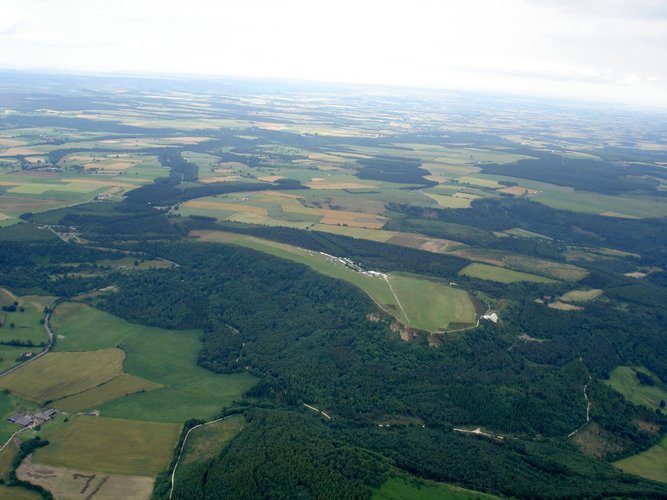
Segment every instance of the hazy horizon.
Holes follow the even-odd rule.
[[[667,107],[667,2],[662,0],[621,1],[515,0],[500,3],[489,0],[474,0],[465,4],[427,0],[354,3],[348,0],[331,5],[315,5],[304,0],[289,0],[279,4],[262,0],[219,2],[196,0],[187,3],[121,0],[111,3],[65,0],[55,4],[42,0],[26,0],[19,5],[5,6],[0,24],[0,69],[95,73],[119,73],[152,76],[235,77],[475,91],[531,97]]]

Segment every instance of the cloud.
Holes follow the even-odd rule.
[[[117,0],[110,2],[83,0],[23,0],[3,11],[0,21],[0,67],[34,67],[94,71],[124,71],[276,77],[351,82],[530,92],[574,92],[599,97],[601,87],[622,89],[626,100],[635,100],[638,88],[667,96],[667,1],[635,0],[466,0],[339,0],[335,3],[306,0],[187,0]]]
[[[560,10],[568,11],[580,14],[593,15],[605,18],[626,18],[667,19],[667,0],[527,0],[528,3],[535,5],[541,5]]]

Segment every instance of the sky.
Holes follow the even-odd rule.
[[[205,0],[0,0],[0,68],[53,70],[76,72],[148,73],[276,78],[439,88],[667,107],[667,0]]]

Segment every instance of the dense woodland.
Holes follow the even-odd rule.
[[[115,284],[117,291],[98,296],[95,306],[136,323],[174,329],[202,329],[199,365],[216,373],[251,372],[261,381],[224,413],[242,413],[247,421],[243,431],[212,459],[180,468],[173,498],[366,498],[389,477],[415,477],[447,482],[498,495],[531,498],[667,497],[667,485],[620,473],[608,463],[656,445],[667,424],[665,414],[631,404],[603,382],[618,365],[643,366],[665,381],[667,272],[655,272],[642,282],[623,275],[641,265],[667,266],[667,219],[619,219],[553,209],[527,200],[498,196],[474,201],[468,210],[391,204],[389,229],[460,241],[474,248],[565,262],[568,249],[614,247],[640,256],[575,261],[590,273],[576,287],[604,289],[604,299],[589,303],[580,311],[558,311],[534,300],[564,293],[572,284],[498,283],[458,275],[469,259],[315,231],[223,223],[211,218],[170,216],[169,208],[199,197],[233,193],[306,188],[295,180],[194,184],[199,168],[182,157],[183,147],[138,149],[156,155],[171,175],[129,192],[122,202],[97,202],[22,216],[24,223],[0,229],[0,273],[3,284],[18,294],[48,294],[66,298]],[[307,267],[245,248],[194,241],[186,237],[192,229],[224,229],[353,259],[364,268],[387,272],[402,271],[457,283],[500,311],[501,323],[484,322],[464,335],[438,335],[435,348],[423,332],[409,342],[401,341],[388,319],[366,295],[349,284],[317,274]],[[349,144],[401,146],[401,142],[444,145],[468,142],[499,146],[537,158],[504,165],[483,165],[484,173],[516,176],[610,194],[642,191],[657,196],[657,181],[643,177],[663,175],[646,167],[628,169],[608,162],[570,161],[525,149],[492,135],[454,132],[446,134],[405,134],[399,138],[347,138]],[[331,137],[250,128],[243,141],[229,131],[209,131],[207,141],[186,148],[254,166],[261,141],[324,152],[342,147]],[[420,161],[400,156],[360,159],[358,178],[411,184],[413,190],[432,185]],[[0,125],[58,126],[122,134],[138,133],[138,128],[107,121],[91,129],[90,120],[52,116],[0,117]],[[610,444],[595,457],[586,454],[567,436],[587,420],[582,389],[588,383],[592,424]],[[120,272],[98,263],[128,257],[138,259],[163,258],[175,264],[173,268]],[[519,227],[551,238],[496,237],[493,233]],[[83,243],[65,242],[43,225],[77,232]],[[153,498],[169,498],[169,473],[159,476]],[[453,431],[481,426],[492,436],[477,436]],[[178,130],[140,128],[142,135],[174,133]],[[73,151],[62,148],[49,156],[54,163]],[[254,118],[239,102],[233,116]],[[619,159],[633,158],[619,148],[608,153]],[[304,407],[304,402],[326,412],[332,420]],[[71,102],[73,109],[90,103]]]
[[[5,284],[19,291],[67,296],[114,283],[120,291],[107,296],[98,306],[132,321],[170,328],[201,328],[204,332],[199,364],[220,373],[248,370],[262,379],[238,409],[246,413],[248,428],[212,461],[187,467],[176,493],[182,498],[204,498],[222,490],[235,497],[326,497],[333,485],[349,497],[365,497],[390,474],[407,473],[505,495],[567,497],[585,495],[666,495],[665,486],[621,474],[604,462],[585,457],[564,438],[586,419],[581,391],[589,376],[603,379],[619,364],[644,365],[665,380],[667,373],[661,355],[666,349],[661,303],[666,293],[660,276],[639,285],[620,274],[592,272],[584,284],[604,287],[612,301],[631,301],[635,306],[627,312],[596,302],[577,314],[552,310],[531,300],[549,291],[549,285],[526,284],[503,286],[471,279],[465,283],[491,297],[511,297],[500,325],[486,324],[464,336],[442,338],[441,348],[430,348],[424,336],[411,343],[401,342],[385,322],[373,323],[366,316],[378,309],[363,293],[345,283],[316,274],[305,267],[246,249],[178,240],[194,227],[220,227],[352,258],[365,266],[385,270],[405,270],[450,279],[467,263],[463,259],[340,236],[278,228],[249,228],[231,224],[218,226],[207,220],[173,220],[142,202],[146,188],[122,204],[95,204],[34,215],[27,220],[77,226],[97,245],[68,244],[29,223],[0,230],[0,258]],[[660,435],[639,429],[636,420],[666,426],[665,417],[630,403],[598,381],[591,388],[593,421],[614,439],[617,446],[604,457],[610,461],[654,445]],[[571,215],[558,211],[548,224],[535,222],[521,201],[476,203],[464,221],[484,231],[517,225],[559,237]],[[101,273],[96,277],[78,278],[74,270],[92,269],[96,261],[128,254],[164,258],[180,264],[177,268],[131,273]],[[496,440],[453,433],[453,426],[481,426],[499,435],[511,435],[514,439]],[[303,408],[305,402],[335,415],[331,423]],[[458,224],[457,211],[430,211],[447,223]],[[590,224],[601,223],[597,233],[613,238],[602,220],[590,217]],[[522,342],[517,337],[523,333],[546,342]],[[654,245],[638,233],[634,245]],[[50,276],[69,272],[69,279],[55,280]],[[253,482],[246,481],[250,470],[255,471]],[[641,229],[642,221],[629,221]]]

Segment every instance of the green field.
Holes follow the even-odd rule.
[[[36,346],[48,343],[48,337],[41,322],[45,316],[44,311],[44,307],[49,305],[55,300],[51,297],[32,296],[16,297],[10,292],[4,289],[0,289],[0,306],[7,306],[12,304],[18,302],[17,310],[13,312],[0,311],[0,342],[6,342],[16,340],[24,342],[31,342]],[[24,352],[31,349],[23,348]],[[38,346],[37,351],[41,350]]]
[[[360,228],[356,228],[345,226],[338,226],[322,224],[315,224],[310,229],[314,231],[319,231],[346,236],[354,238],[381,242],[385,242],[400,233],[393,231]]]
[[[96,349],[118,345],[125,353],[124,370],[129,374],[163,387],[122,397],[98,406],[104,416],[168,422],[182,422],[190,418],[212,418],[218,414],[221,408],[232,403],[255,384],[256,379],[247,373],[219,375],[198,366],[196,362],[198,353],[201,348],[200,330],[176,331],[134,324],[81,303],[70,302],[59,304],[54,313],[54,319],[58,318],[57,326],[54,322],[54,332],[66,337],[57,341],[58,350],[71,349],[75,350]],[[115,388],[102,386],[74,400],[76,407],[103,395]]]
[[[237,435],[242,429],[245,423],[243,416],[239,415],[233,415],[217,422],[202,426],[192,431],[189,436],[181,460],[181,464],[186,465],[190,463],[212,459],[219,454],[223,447]]]
[[[38,359],[25,365],[0,379],[0,388],[5,388],[22,398],[40,403],[56,400],[63,397],[85,391],[119,376],[122,372],[124,353],[119,349],[111,348],[89,352],[74,352],[70,353],[58,352],[49,353]]]
[[[440,208],[469,208],[471,204],[471,199],[463,197],[450,196],[438,194],[424,193],[435,201]]]
[[[609,380],[604,382],[620,393],[629,401],[637,405],[643,405],[655,410],[660,408],[660,402],[663,401],[667,402],[667,392],[664,385],[658,377],[645,368],[641,367],[619,366],[614,369],[610,374]],[[636,371],[640,371],[653,378],[656,383],[654,386],[642,385],[636,375]]]
[[[19,451],[19,447],[17,443],[13,440],[3,448],[0,452],[0,479],[6,481],[9,473],[12,467],[12,463],[15,457]],[[4,446],[8,438],[3,437],[2,442]]]
[[[116,346],[128,337],[139,333],[150,327],[146,327],[124,321],[114,316],[102,312],[92,307],[77,302],[63,302],[58,305],[53,312],[51,320],[51,327],[57,338],[53,351],[89,351]]]
[[[36,492],[19,487],[9,487],[4,485],[0,485],[0,500],[39,500],[42,498],[41,495]]]
[[[516,271],[510,269],[478,263],[473,263],[460,270],[459,274],[475,278],[503,283],[510,283],[523,281],[539,283],[555,283],[556,281],[552,279],[527,273]]]
[[[653,480],[667,483],[667,436],[658,444],[639,454],[614,462],[613,465],[624,472]]]
[[[431,481],[403,478],[392,478],[387,481],[377,490],[373,493],[372,500],[454,500],[493,499],[498,497],[462,488],[457,486]]]
[[[450,323],[476,324],[476,316],[474,307],[466,291],[450,287],[442,283],[407,274],[393,274],[384,276],[372,276],[349,268],[334,258],[315,252],[289,245],[244,235],[215,231],[199,231],[191,234],[203,241],[207,241],[240,245],[304,264],[322,274],[349,282],[364,291],[383,309],[394,316],[405,325],[418,329],[433,332],[445,330]]]
[[[162,387],[161,385],[126,373],[124,373],[103,384],[83,392],[57,400],[51,405],[62,411],[71,413],[88,409],[93,409],[102,404],[134,393],[158,389]]]
[[[509,181],[517,183],[521,186],[538,191],[531,199],[553,208],[584,213],[602,214],[608,212],[614,212],[634,217],[667,217],[667,200],[659,197],[614,195],[608,195],[577,190],[567,187],[513,177],[489,175],[477,175],[481,178],[497,181]]]
[[[515,236],[526,238],[534,238],[551,240],[552,238],[541,234],[520,228],[515,228],[504,231],[504,233],[509,234]]]
[[[395,273],[389,277],[389,281],[398,298],[410,325],[433,325],[435,330],[446,330],[450,322],[454,322],[474,325],[477,320],[475,309],[467,292],[457,288],[447,286],[437,281],[431,281],[411,275]]]
[[[152,476],[167,468],[174,447],[180,431],[180,424],[147,422],[99,417],[76,416],[49,432],[46,436],[50,444],[34,453],[34,462],[50,465],[113,474],[122,474]]]
[[[7,419],[21,409],[28,410],[32,410],[37,407],[34,403],[17,398],[15,395],[0,391],[0,446],[5,443],[10,436],[20,428],[16,425],[11,423]]]
[[[600,289],[592,289],[590,290],[573,290],[566,293],[560,297],[560,300],[566,302],[586,302],[594,300],[602,295],[603,291]]]

